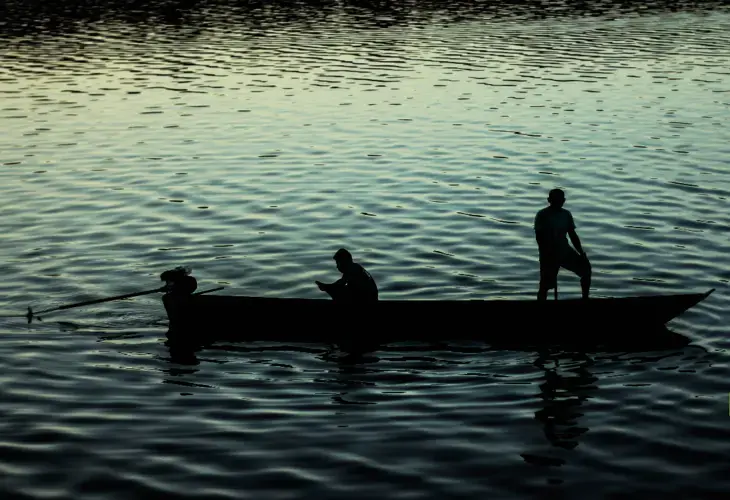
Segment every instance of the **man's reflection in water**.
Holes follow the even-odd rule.
[[[582,351],[575,350],[550,352],[546,349],[538,350],[538,356],[533,364],[544,372],[544,381],[540,386],[540,396],[545,406],[535,414],[535,418],[543,424],[546,437],[553,446],[565,449],[574,449],[578,444],[578,438],[590,429],[578,426],[578,420],[583,414],[580,410],[580,405],[598,389],[596,383],[599,379],[591,373],[590,369],[595,363],[594,359]],[[659,357],[675,356],[678,350],[683,350],[690,342],[690,338],[664,328],[653,332],[644,332],[640,339],[631,339],[629,346],[624,342],[608,343],[599,351],[605,354],[612,353],[620,356],[629,353],[636,355],[641,353],[658,352],[664,353]]]
[[[162,371],[165,373],[172,376],[181,376],[193,374],[199,370],[197,367],[200,363],[196,353],[201,350],[201,347],[192,345],[173,342],[168,340],[165,344],[169,353],[169,358],[163,358],[172,365],[181,365],[179,366],[170,366]]]
[[[594,383],[598,380],[588,369],[594,362],[586,353],[559,353],[551,354],[541,351],[533,364],[544,371],[544,381],[540,386],[540,392],[539,396],[544,402],[544,407],[535,413],[535,418],[543,424],[545,434],[550,443],[554,446],[566,449],[574,449],[578,444],[578,438],[589,429],[578,426],[578,420],[583,414],[580,410],[581,405],[597,387]]]
[[[360,401],[352,395],[360,390],[374,389],[376,384],[367,380],[368,376],[372,371],[371,365],[379,362],[380,358],[375,355],[375,346],[362,343],[349,343],[334,346],[320,358],[324,361],[336,363],[336,370],[331,370],[337,377],[332,381],[341,389],[331,398],[334,403],[350,405],[371,405],[375,402]]]

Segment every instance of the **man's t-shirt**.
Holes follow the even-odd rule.
[[[347,288],[352,299],[360,300],[378,300],[378,291],[376,283],[370,274],[358,263],[352,263],[344,274]]]
[[[567,236],[568,230],[575,230],[575,224],[571,213],[567,210],[563,208],[556,209],[552,207],[546,207],[537,212],[534,223],[534,228],[536,232],[543,232],[548,240],[547,244],[559,254],[566,252],[571,250]]]

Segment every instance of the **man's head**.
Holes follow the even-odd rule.
[[[337,268],[340,272],[344,272],[347,268],[353,261],[352,256],[349,251],[343,248],[341,248],[334,254],[333,258],[337,264]]]
[[[560,208],[564,205],[565,201],[565,194],[563,190],[557,188],[553,189],[549,192],[548,201],[552,207],[556,208]]]

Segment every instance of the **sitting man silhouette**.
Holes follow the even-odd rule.
[[[174,269],[163,272],[160,276],[161,281],[165,281],[166,285],[165,290],[167,294],[178,296],[183,296],[192,294],[197,288],[197,280],[192,276],[190,276],[190,269],[180,266],[179,266]]]
[[[367,270],[361,265],[353,261],[353,257],[348,250],[341,248],[334,254],[333,258],[336,262],[337,268],[342,274],[342,278],[333,283],[329,284],[316,281],[319,289],[329,294],[336,302],[355,303],[361,303],[374,302],[378,300],[378,288],[373,278]]]

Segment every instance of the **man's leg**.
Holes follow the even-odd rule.
[[[590,263],[584,255],[583,260],[582,275],[580,280],[582,292],[583,299],[588,299],[592,278],[592,269]]]
[[[543,258],[540,261],[540,281],[537,299],[540,301],[547,300],[547,295],[549,290],[557,286],[557,277],[559,270],[558,263],[551,259]]]
[[[592,274],[592,269],[587,257],[579,255],[576,251],[571,249],[571,251],[564,257],[563,267],[580,277],[581,290],[583,299],[588,299],[590,290]]]

